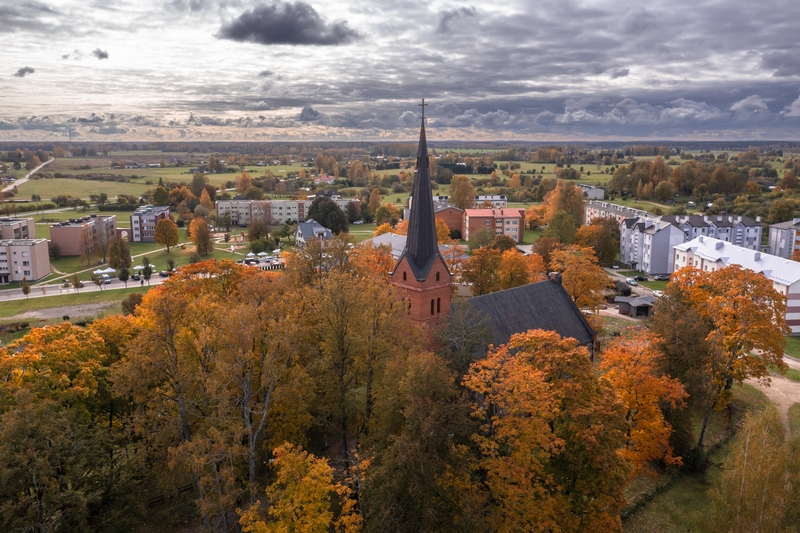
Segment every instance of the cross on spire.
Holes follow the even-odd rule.
[[[424,121],[424,107],[428,106],[430,104],[425,104],[425,100],[426,99],[422,98],[422,103],[417,105],[420,106],[422,109],[422,117],[421,117]]]

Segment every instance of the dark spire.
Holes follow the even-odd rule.
[[[436,233],[433,202],[430,184],[430,171],[424,120],[424,99],[422,105],[423,112],[412,197],[406,247],[406,253],[417,278],[425,278],[432,259],[439,254]]]

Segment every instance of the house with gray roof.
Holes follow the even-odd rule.
[[[333,232],[312,219],[306,220],[308,221],[298,223],[297,229],[295,233],[295,246],[300,247],[304,247],[308,241],[312,239],[326,240],[333,239]]]

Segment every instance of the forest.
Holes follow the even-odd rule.
[[[673,276],[650,329],[627,329],[593,361],[577,341],[543,330],[520,332],[507,345],[491,346],[487,325],[456,300],[449,321],[431,329],[413,324],[386,274],[394,264],[386,249],[349,248],[344,238],[325,248],[311,246],[290,256],[285,272],[264,272],[223,260],[194,263],[146,294],[130,314],[97,319],[83,326],[67,323],[36,329],[0,350],[0,522],[4,531],[345,531],[620,531],[628,486],[638,477],[676,469],[701,470],[706,461],[705,429],[713,412],[728,410],[733,386],[747,378],[768,379],[768,365],[782,369],[784,300],[764,277],[732,267],[710,273],[687,269]],[[767,413],[751,420],[752,436],[768,440],[781,467],[730,464],[730,476],[721,482],[713,514],[721,531],[791,531],[796,518],[788,504],[800,495],[797,441],[785,442]],[[569,271],[570,255],[580,250],[568,248],[547,265],[564,271],[564,286],[575,286],[581,267]],[[524,268],[542,270],[542,257]]]

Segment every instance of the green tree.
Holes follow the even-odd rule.
[[[142,266],[145,267],[141,270],[142,276],[149,286],[151,277],[153,272],[153,268],[147,256],[143,256],[142,261]]]
[[[343,210],[331,199],[323,196],[318,196],[312,203],[306,216],[306,219],[312,219],[327,228],[331,230],[334,234],[347,233],[349,227],[347,217]]]
[[[544,233],[544,237],[551,237],[556,239],[563,244],[567,245],[576,243],[576,229],[575,222],[572,216],[565,211],[559,211],[554,213]]]
[[[127,283],[130,278],[130,273],[128,269],[128,267],[123,267],[119,270],[119,274],[118,276],[119,280],[123,282],[124,283],[126,288],[127,288]]]
[[[109,248],[108,265],[116,270],[123,268],[128,268],[131,266],[132,262],[129,243],[119,235],[111,240]]]
[[[473,252],[481,248],[489,245],[493,241],[494,236],[491,230],[486,227],[482,227],[478,231],[472,232],[467,240],[467,244],[470,251]]]
[[[153,204],[157,206],[165,206],[169,204],[169,195],[167,191],[162,185],[158,185],[153,193]]]
[[[31,290],[30,286],[25,276],[23,276],[23,277],[20,284],[22,292],[26,297],[26,301],[28,298],[28,296]]]

